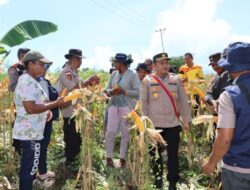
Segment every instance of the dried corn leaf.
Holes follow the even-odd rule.
[[[157,142],[163,145],[166,145],[166,143],[164,139],[163,138],[160,133],[162,130],[159,130],[147,128],[148,129],[146,129],[149,136],[152,141]]]

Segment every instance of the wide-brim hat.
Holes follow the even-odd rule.
[[[69,53],[67,54],[65,54],[65,58],[68,59],[69,59],[73,56],[78,57],[82,59],[86,58],[86,57],[82,55],[82,51],[79,49],[69,49]]]
[[[34,61],[38,60],[46,64],[52,64],[53,62],[44,57],[40,52],[34,51],[30,51],[26,53],[23,59],[23,62]]]
[[[156,54],[153,58],[153,61],[154,63],[158,61],[165,60],[163,59],[171,60],[168,56],[168,54],[163,52],[163,53]]]
[[[126,63],[128,59],[128,56],[126,54],[122,53],[117,53],[114,58],[114,62],[121,62]]]
[[[249,43],[239,42],[234,42],[236,43],[231,43],[228,47],[226,54],[226,60],[225,58],[221,58],[218,62],[218,65],[222,67],[226,70],[230,72],[237,72],[245,70],[250,70],[250,45]]]

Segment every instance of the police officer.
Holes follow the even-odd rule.
[[[179,171],[178,150],[180,139],[181,125],[180,127],[179,114],[183,121],[183,126],[185,130],[189,128],[189,124],[191,121],[191,111],[190,107],[188,103],[188,98],[182,83],[177,75],[169,72],[169,59],[167,53],[161,53],[154,56],[153,58],[155,74],[148,75],[142,82],[140,93],[140,100],[143,114],[149,117],[152,121],[155,127],[162,130],[161,135],[166,140],[167,144],[168,162],[167,160],[168,172],[167,178],[169,182],[169,189],[172,190],[176,189],[176,184],[179,179]],[[163,170],[163,162],[160,150],[159,153],[159,158],[152,159],[153,169],[152,167],[155,177],[155,184],[157,188],[162,188],[163,184],[163,178],[162,180]]]
[[[218,64],[230,73],[230,75],[234,80],[232,85],[225,87],[219,98],[218,121],[217,128],[218,130],[213,149],[207,162],[203,166],[203,170],[207,175],[211,175],[215,168],[218,161],[222,160],[222,188],[226,190],[241,190],[250,189],[250,126],[250,84],[250,43],[237,42],[229,45],[227,52],[227,58],[219,61]]]
[[[23,63],[23,58],[25,54],[29,51],[31,50],[27,48],[20,48],[19,50],[18,48],[17,56],[19,61],[10,67],[8,71],[9,81],[9,87],[12,92],[14,92],[16,86],[18,81],[19,76],[20,76],[24,73],[25,69],[25,67]]]
[[[83,57],[82,55],[82,51],[78,49],[70,49],[68,54],[65,55],[65,58],[69,60],[61,72],[59,77],[58,86],[59,95],[62,90],[66,88],[69,91],[79,88],[79,85],[83,86],[81,87],[86,87],[91,84],[95,82],[99,83],[99,78],[96,76],[92,76],[88,79],[84,81],[79,77],[78,73],[78,69],[81,65]],[[81,139],[80,133],[77,132],[75,128],[75,119],[73,118],[71,119],[74,109],[73,105],[70,102],[62,108],[62,115],[64,122],[63,129],[64,133],[65,151],[66,160],[66,164],[69,164],[74,161],[76,154],[77,156],[80,151]]]
[[[213,106],[215,109],[216,111],[217,107],[217,100],[222,91],[223,88],[231,84],[231,79],[229,74],[228,71],[226,71],[221,67],[218,65],[218,60],[221,58],[222,54],[220,53],[215,53],[209,56],[209,62],[210,60],[209,66],[212,66],[213,70],[216,72],[216,76],[215,77],[211,83],[210,89],[207,91],[206,98],[206,103]],[[225,49],[223,55],[225,59]]]

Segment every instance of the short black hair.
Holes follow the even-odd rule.
[[[193,60],[193,57],[192,53],[188,52],[187,52],[183,55],[186,56],[190,56]]]
[[[17,56],[20,61],[20,58],[21,54],[25,54],[31,50],[28,48],[19,48],[17,52]]]

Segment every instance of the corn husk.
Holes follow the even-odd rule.
[[[164,139],[163,138],[160,133],[162,130],[159,130],[147,128],[147,132],[152,141],[156,142],[156,145],[158,141],[159,144],[166,145],[166,143]]]

